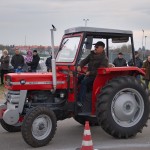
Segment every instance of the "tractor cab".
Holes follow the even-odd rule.
[[[68,102],[71,101],[75,103],[78,101],[78,95],[80,88],[79,89],[80,86],[78,81],[78,77],[86,72],[87,66],[85,66],[82,70],[82,72],[77,72],[77,66],[79,65],[80,61],[87,57],[94,48],[94,45],[92,45],[98,41],[103,41],[105,44],[105,51],[109,60],[109,68],[99,68],[98,71],[97,76],[94,81],[93,85],[89,85],[87,93],[87,100],[86,98],[84,108],[84,112],[95,114],[96,106],[96,98],[102,87],[110,80],[118,76],[129,75],[137,76],[135,75],[138,74],[144,74],[144,72],[138,68],[136,67],[115,67],[112,63],[116,56],[117,58],[117,52],[123,52],[126,60],[128,61],[129,59],[133,58],[135,64],[134,51],[133,36],[132,31],[121,30],[109,29],[100,28],[84,27],[75,27],[77,28],[73,28],[65,30],[65,33],[62,39],[59,49],[58,53],[56,56],[56,70],[58,71],[65,72],[69,74],[68,78],[69,78],[68,87],[72,93],[67,94],[73,96],[67,96],[73,99],[72,100],[68,99]],[[119,49],[119,51],[116,50]]]
[[[110,63],[112,63],[114,58],[113,50],[119,49],[125,52],[128,52],[127,58],[130,59],[131,56],[134,52],[134,48],[132,31],[128,31],[111,29],[96,28],[88,27],[76,27],[78,28],[73,28],[66,30],[65,29],[65,34],[63,37],[59,50],[58,54],[56,58],[57,65],[61,64],[59,63],[64,63],[64,65],[76,65],[89,54],[91,50],[94,50],[94,48],[92,44],[96,43],[98,41],[102,41],[104,42],[106,46],[105,50],[109,59]],[[130,51],[130,55],[129,53]]]

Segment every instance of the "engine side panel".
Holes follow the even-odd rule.
[[[10,90],[49,90],[53,88],[52,75],[52,73],[10,73],[5,76],[5,83],[6,81],[5,87]],[[58,73],[57,76],[57,89],[66,89],[67,87],[67,76],[64,74]],[[9,78],[9,82],[8,80]]]

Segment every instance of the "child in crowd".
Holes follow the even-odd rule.
[[[25,63],[24,68],[25,72],[31,72],[31,66],[28,66],[27,63],[31,63],[33,59],[33,54],[31,50],[29,50],[28,49],[27,54],[24,59]]]

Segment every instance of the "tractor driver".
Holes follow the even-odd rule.
[[[101,41],[96,42],[98,43],[92,44],[95,45],[95,50],[90,53],[86,58],[82,60],[77,68],[77,71],[80,72],[82,67],[83,67],[87,64],[88,64],[88,68],[86,73],[85,73],[84,77],[81,81],[80,89],[79,94],[79,96],[77,104],[80,107],[82,107],[83,103],[86,98],[86,95],[87,87],[92,85],[96,76],[97,72],[97,69],[101,67],[108,67],[108,60],[105,54],[104,47],[105,49],[105,44]]]

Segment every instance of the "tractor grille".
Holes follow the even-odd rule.
[[[7,95],[6,96],[6,100],[11,103],[14,104],[18,104],[20,99],[20,91],[8,91]]]

